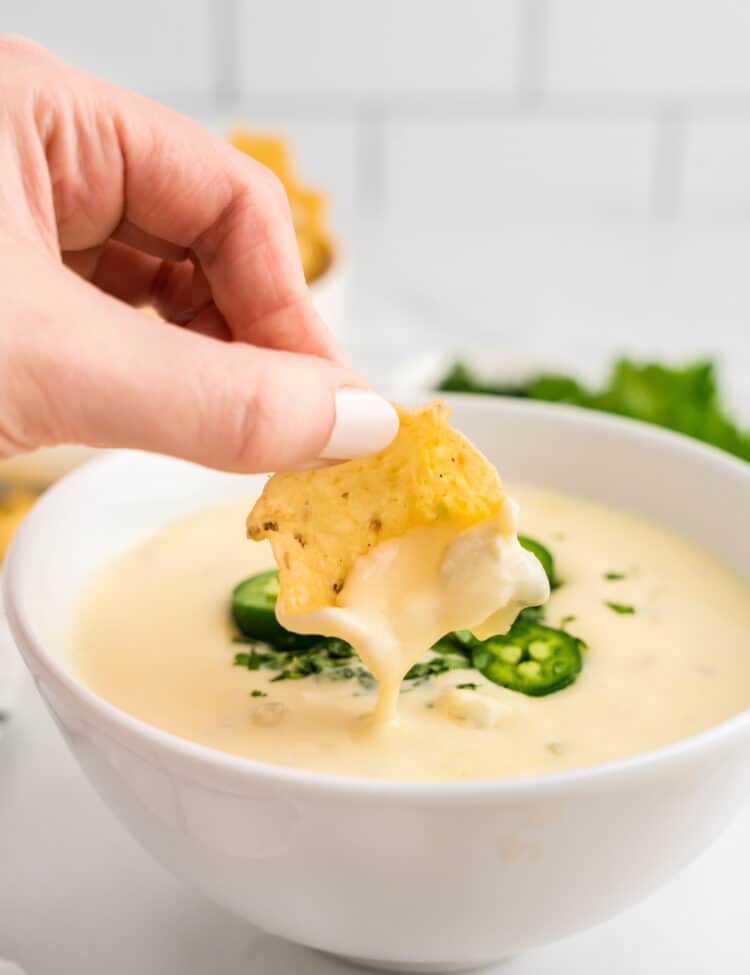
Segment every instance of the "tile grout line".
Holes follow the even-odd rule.
[[[549,0],[520,0],[517,29],[517,83],[516,92],[518,103],[525,107],[531,108],[539,104],[544,93],[549,33]]]
[[[652,215],[669,219],[677,218],[684,204],[684,182],[686,158],[686,106],[680,101],[664,105],[654,119],[655,131],[649,204]]]
[[[226,111],[233,109],[239,100],[240,89],[239,66],[238,56],[239,52],[239,0],[215,0],[211,5],[212,28],[210,41],[213,82],[211,95],[215,109]]]
[[[498,116],[513,118],[525,117],[594,121],[609,120],[652,119],[663,114],[666,107],[678,105],[693,116],[748,121],[750,117],[750,96],[739,100],[716,100],[710,103],[688,97],[670,103],[664,95],[650,95],[645,98],[628,98],[609,93],[565,96],[554,95],[524,96],[492,92],[461,94],[451,91],[425,93],[409,91],[395,93],[329,92],[314,94],[301,91],[257,92],[252,97],[253,103],[262,111],[286,114],[312,121],[354,121],[363,110],[394,119],[408,121],[450,121],[458,119],[489,120]],[[206,106],[235,107],[243,101],[242,91],[228,78],[229,84],[215,84],[208,96],[187,95],[183,92],[151,91],[149,96],[180,106],[200,105],[205,99]]]
[[[366,218],[383,210],[386,201],[387,189],[387,181],[385,159],[385,116],[382,105],[362,103],[358,106],[354,116],[356,144],[355,155],[355,177],[356,181],[355,204],[356,216]]]

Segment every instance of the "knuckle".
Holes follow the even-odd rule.
[[[228,252],[228,244],[233,238],[242,239],[251,246],[263,243],[275,237],[281,211],[285,220],[291,220],[291,211],[286,191],[282,182],[271,170],[254,160],[242,157],[242,172],[239,178],[234,174],[227,183],[226,189],[221,195],[223,203],[212,222],[193,242],[190,248],[197,256],[204,267],[210,267],[215,261]],[[248,174],[247,163],[252,167]]]
[[[288,206],[288,198],[286,190],[281,180],[275,173],[265,166],[259,165],[260,182],[263,190],[275,203]]]
[[[226,241],[232,234],[236,219],[237,209],[237,197],[228,192],[226,192],[226,201],[210,224],[195,238],[190,246],[190,251],[196,255],[201,265],[205,268],[210,267],[222,252]]]
[[[289,198],[284,184],[276,174],[266,167],[259,164],[259,171],[253,195],[257,210],[262,211],[268,215],[268,223],[272,222],[273,218],[276,214],[281,213],[285,219],[291,221],[291,210]]]

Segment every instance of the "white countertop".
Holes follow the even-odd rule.
[[[718,351],[726,368],[732,402],[750,406],[750,228],[538,228],[528,227],[484,232],[399,232],[386,238],[382,227],[361,236],[347,345],[358,368],[385,383],[408,359],[429,352],[473,345],[482,349],[579,347],[582,362],[604,347],[679,355]],[[136,845],[94,794],[28,682],[7,733],[0,741],[0,955],[22,963],[28,975],[282,975],[340,975],[350,968],[314,952],[283,943],[228,916],[171,878]],[[748,975],[750,944],[746,929],[750,896],[750,808],[746,808],[713,848],[666,887],[634,909],[593,930],[499,966],[504,975],[690,975]]]
[[[606,360],[621,352],[643,357],[658,356],[677,362],[705,354],[718,362],[730,403],[750,414],[750,225],[643,223],[615,220],[606,224],[511,223],[501,228],[409,228],[379,224],[358,231],[352,287],[354,293],[343,339],[356,367],[373,381],[382,382],[403,375],[409,362],[442,351],[473,350],[502,358],[503,352],[549,358],[561,352],[586,372],[589,359]]]
[[[0,744],[0,953],[23,964],[28,975],[256,975],[343,975],[352,968],[317,953],[279,941],[231,917],[173,879],[126,834],[83,777],[33,689],[28,683],[13,723]],[[602,975],[731,975],[747,975],[750,965],[747,904],[750,898],[750,807],[746,809],[713,847],[666,887],[632,910],[586,933],[499,965],[497,975]]]

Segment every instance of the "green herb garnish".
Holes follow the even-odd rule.
[[[250,694],[251,697],[256,698],[263,698],[267,697],[267,693],[259,689],[253,689]]]
[[[608,571],[603,574],[603,578],[608,581],[620,581],[626,579],[626,574],[621,572],[613,571]]]
[[[507,385],[484,382],[462,363],[455,364],[437,385],[438,390],[510,396],[565,403],[628,417],[680,432],[746,460],[750,460],[750,430],[742,429],[725,411],[719,391],[715,365],[709,361],[698,361],[682,367],[672,367],[654,362],[640,363],[627,358],[615,361],[605,385],[599,390],[587,388],[572,377],[561,374],[540,374],[521,384]]]
[[[407,673],[403,680],[411,682],[413,687],[420,686],[431,678],[456,669],[465,669],[471,666],[468,658],[461,654],[454,655],[439,653],[428,661],[415,664]]]
[[[356,680],[363,687],[368,689],[374,687],[374,679],[368,671],[356,662],[356,656],[352,647],[344,641],[334,638],[319,638],[319,642],[310,647],[300,651],[294,651],[286,655],[286,659],[282,668],[272,681],[295,680],[318,674],[330,680]]]
[[[475,683],[471,682],[466,682],[455,685],[457,689],[474,691],[479,689],[479,685]]]
[[[527,607],[520,612],[518,618],[533,622],[535,621],[539,622],[544,620],[545,616],[545,607],[541,606],[534,606],[532,607]]]
[[[636,611],[632,605],[609,601],[605,601],[605,605],[613,611],[622,615],[634,615]]]
[[[283,658],[276,651],[264,644],[261,645],[263,649],[257,650],[254,645],[249,652],[237,653],[234,658],[234,665],[245,667],[249,670],[253,671],[265,668],[274,668],[279,665],[279,661]],[[243,639],[242,642],[247,643],[252,642],[247,639]]]
[[[568,614],[563,617],[560,621],[559,626],[561,629],[565,629],[567,625],[575,621],[578,617],[574,614]]]

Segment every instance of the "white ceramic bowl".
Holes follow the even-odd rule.
[[[253,924],[289,939],[378,966],[427,972],[469,967],[541,945],[597,923],[639,900],[703,850],[724,828],[750,789],[750,711],[692,738],[626,760],[552,775],[470,783],[411,783],[350,779],[278,767],[234,757],[170,736],[124,714],[91,693],[65,667],[65,636],[70,610],[86,578],[106,560],[177,515],[231,496],[253,496],[260,479],[221,474],[164,458],[128,453],[106,456],[72,473],[43,496],[16,536],[7,566],[5,593],[11,628],[41,693],[88,777],[128,830],[169,869]],[[750,467],[681,437],[624,420],[543,404],[464,397],[455,406],[455,421],[487,452],[506,478],[529,481],[637,511],[693,536],[750,580]]]

